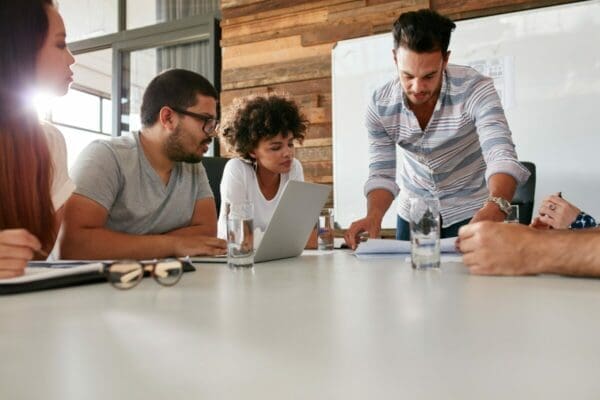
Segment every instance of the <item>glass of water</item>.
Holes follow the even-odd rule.
[[[322,250],[332,250],[334,247],[334,216],[332,208],[326,208],[321,211],[319,216],[318,227],[318,248]]]
[[[417,269],[438,268],[440,267],[440,206],[438,198],[430,197],[410,198],[410,217],[411,255],[411,260],[413,268]]]
[[[250,202],[240,202],[226,205],[227,219],[227,225],[228,265],[231,267],[252,267],[254,262],[253,204]]]
[[[509,214],[506,217],[504,222],[509,223],[519,223],[519,207],[520,206],[512,204],[514,205],[511,205],[511,210]]]

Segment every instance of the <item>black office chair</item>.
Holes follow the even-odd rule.
[[[221,198],[220,189],[220,185],[225,165],[229,160],[228,158],[218,157],[205,157],[202,159],[202,163],[206,171],[211,189],[213,193],[215,201],[216,206],[217,218],[220,211]]]
[[[536,179],[536,166],[531,162],[522,161],[521,164],[528,169],[531,174],[526,182],[518,187],[511,203],[519,206],[519,222],[522,224],[530,224],[531,222],[534,210],[534,202]]]

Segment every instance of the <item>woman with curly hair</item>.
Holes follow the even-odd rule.
[[[51,125],[39,121],[30,99],[35,89],[43,89],[57,95],[65,95],[72,80],[71,66],[74,60],[65,43],[65,28],[61,17],[51,0],[22,0],[3,2],[0,9],[0,135],[0,279],[22,275],[28,261],[34,258],[44,258],[53,249],[62,218],[62,206],[75,188],[67,173],[66,147],[64,139],[59,131]]]
[[[255,96],[236,99],[224,116],[221,128],[221,134],[230,148],[237,156],[226,164],[220,188],[221,194],[221,207],[218,224],[218,237],[226,239],[226,204],[235,202],[248,201],[254,205],[254,228],[264,232],[281,197],[286,183],[291,180],[304,181],[303,170],[300,162],[294,158],[294,146],[296,141],[302,143],[308,123],[294,102],[281,95]]]

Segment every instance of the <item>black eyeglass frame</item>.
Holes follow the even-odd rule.
[[[186,110],[181,109],[177,107],[167,106],[177,113],[184,115],[189,116],[203,123],[203,127],[202,129],[204,133],[210,137],[215,137],[219,126],[220,121],[216,118]],[[210,130],[207,131],[207,126],[211,126],[208,124],[213,122],[214,120],[214,127]]]
[[[155,282],[163,286],[168,287],[176,285],[180,280],[184,272],[186,262],[190,262],[188,258],[184,259],[168,258],[166,259],[158,259],[141,261],[137,260],[118,260],[110,262],[103,262],[103,272],[111,285],[115,288],[121,290],[128,290],[137,286],[148,273],[154,278]],[[119,264],[133,264],[139,266],[140,272],[137,279],[129,286],[119,286],[110,279],[110,268]],[[172,282],[167,283],[160,280],[160,278],[155,274],[156,266],[163,262],[175,262],[179,263],[179,273],[176,279]]]

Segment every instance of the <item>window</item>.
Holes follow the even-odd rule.
[[[214,20],[219,8],[219,0],[59,0],[58,6],[65,22],[68,44],[75,57],[74,82],[68,95],[53,102],[48,118],[59,127],[66,139],[70,166],[75,161],[80,151],[92,140],[105,139],[140,129],[139,114],[142,95],[148,82],[163,69],[176,67],[186,68],[202,74],[219,89],[219,76],[220,54],[218,50],[218,23]]]
[[[212,14],[219,11],[219,1],[195,0],[157,0],[150,2],[147,0],[127,0],[127,29],[137,28],[163,22],[176,20],[191,16]]]
[[[53,123],[74,127],[81,129],[100,133],[102,124],[101,113],[101,97],[75,89],[71,89],[67,94],[61,98],[57,99],[52,108],[50,118]]]
[[[106,139],[110,138],[111,113],[111,100],[95,94],[88,93],[79,89],[72,89],[64,96],[54,101],[52,107],[46,117],[51,122],[58,127],[63,134],[67,146],[68,162],[70,168],[76,160],[80,152],[91,142],[97,139]],[[108,119],[105,111],[108,107]]]
[[[140,111],[143,94],[148,83],[160,72],[169,68],[181,68],[191,70],[206,76],[209,68],[206,60],[210,58],[207,42],[197,41],[191,43],[132,51],[126,53],[130,61],[130,67],[123,70],[123,82],[129,94],[127,100],[122,101],[122,113],[128,123],[121,124],[122,133],[141,129]]]
[[[69,42],[101,36],[117,32],[118,30],[118,0],[60,0],[58,3],[58,8],[65,22],[67,30],[67,39]]]
[[[112,49],[94,51],[76,56],[76,64],[72,65],[74,82],[70,90],[65,96],[53,100],[49,113],[46,118],[58,127],[65,137],[67,147],[68,161],[69,167],[75,162],[80,152],[93,140],[110,138],[112,131],[112,103],[111,99],[112,71]]]

